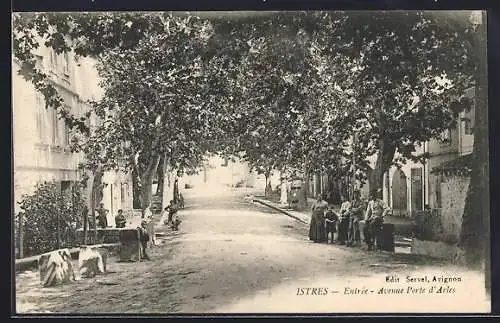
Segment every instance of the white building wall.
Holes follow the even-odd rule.
[[[12,82],[13,126],[13,152],[14,174],[14,198],[17,203],[23,194],[31,194],[35,187],[36,183],[44,181],[75,181],[79,179],[77,167],[82,158],[82,154],[74,154],[69,151],[69,135],[63,121],[58,119],[54,109],[46,109],[43,96],[35,91],[34,86],[17,73],[20,67],[19,62],[13,60]],[[74,112],[78,112],[79,106],[72,99],[75,95],[71,86],[73,78],[70,69],[56,69],[50,74],[58,86],[61,95],[65,100],[65,104]],[[49,71],[49,63],[50,51],[46,48],[41,47],[36,53],[39,59],[39,67],[44,68]],[[15,203],[14,212],[20,211],[16,202]],[[69,71],[68,75],[59,75]],[[62,83],[61,79],[65,79],[67,83]]]
[[[68,146],[70,138],[69,131],[65,126],[63,121],[58,119],[54,109],[46,109],[43,96],[36,91],[33,85],[17,74],[20,67],[19,63],[13,58],[12,73],[13,135],[14,197],[16,203],[25,194],[31,194],[34,190],[36,183],[43,181],[75,181],[80,180],[81,176],[78,171],[78,164],[83,161],[83,154],[71,153]],[[90,99],[98,99],[102,96],[103,92],[99,85],[99,80],[94,60],[88,58],[81,58],[77,63],[71,53],[64,55],[56,55],[48,48],[41,46],[34,54],[38,57],[38,64],[52,79],[67,108],[76,116],[83,116],[89,107],[83,102]],[[113,195],[113,207],[121,204],[120,184]],[[131,192],[132,188],[131,179],[115,174],[116,177],[121,179],[121,183],[127,183]],[[132,193],[126,203],[132,208]],[[15,203],[14,212],[19,212],[19,205]],[[111,206],[111,202],[105,199],[104,203]],[[116,183],[116,179],[107,181]]]

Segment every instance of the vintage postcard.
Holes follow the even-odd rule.
[[[13,148],[14,196],[15,296],[16,314],[206,314],[465,313],[491,312],[488,150],[488,100],[486,11],[281,11],[159,12],[14,12],[12,16]]]

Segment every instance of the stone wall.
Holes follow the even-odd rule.
[[[105,229],[98,229],[97,232],[98,240],[96,243],[100,244],[101,243],[119,243],[120,241],[119,235],[121,229],[113,228],[109,228]],[[87,233],[88,242],[94,242],[95,231],[91,228]],[[77,241],[83,243],[83,230],[81,229],[76,230]]]
[[[441,185],[442,198],[441,221],[443,241],[452,242],[457,242],[460,235],[463,213],[468,186],[470,181],[469,177],[453,176],[446,176],[445,179]]]
[[[411,246],[411,253],[413,254],[429,256],[435,258],[445,259],[452,262],[456,264],[463,264],[464,260],[464,251],[455,245],[451,245],[443,242],[428,241],[424,241],[413,238]]]

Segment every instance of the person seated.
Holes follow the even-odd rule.
[[[177,212],[173,215],[172,221],[171,228],[173,231],[177,231],[179,230],[179,226],[182,221],[180,219]]]
[[[333,210],[333,206],[329,205],[325,214],[325,227],[327,242],[328,244],[328,239],[331,232],[331,243],[334,243],[335,239],[335,234],[337,230],[336,229],[339,218],[337,214]]]
[[[126,223],[126,219],[123,213],[123,210],[121,209],[118,210],[118,214],[115,218],[116,229],[117,228],[125,228]]]
[[[100,203],[100,204],[99,208],[96,209],[97,217],[96,215],[97,220],[97,223],[98,227],[105,229],[106,229],[108,225],[107,220],[107,213],[109,212],[108,210],[104,208],[104,203]]]
[[[178,207],[177,202],[176,204],[174,200],[171,200],[169,205],[164,209],[167,213],[168,211],[168,217],[164,224],[170,224],[174,223],[172,221],[174,214],[176,214],[178,211]]]

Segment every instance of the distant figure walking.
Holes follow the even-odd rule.
[[[179,194],[178,179],[176,178],[174,182],[173,190],[173,194],[174,200],[177,204],[179,201]]]
[[[183,193],[179,193],[179,207],[180,209],[184,209],[185,205],[184,202],[184,198],[182,194]]]

